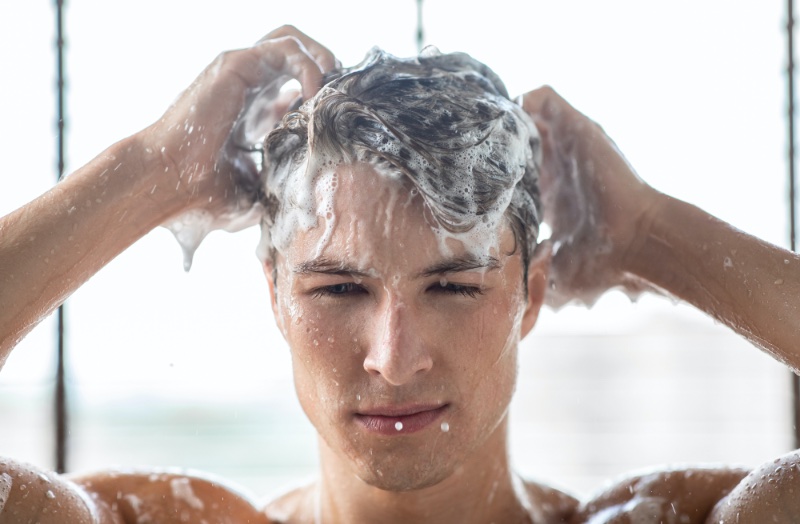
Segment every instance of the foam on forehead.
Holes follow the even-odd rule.
[[[509,100],[501,82],[488,67],[461,53],[444,55],[430,48],[416,58],[398,59],[375,48],[361,65],[338,72],[315,97],[285,118],[282,125],[268,137],[264,185],[268,214],[265,224],[265,247],[281,250],[292,236],[291,227],[312,227],[321,215],[313,208],[316,177],[340,162],[368,161],[378,167],[376,174],[402,174],[417,188],[437,221],[436,230],[443,238],[455,238],[480,251],[496,241],[497,230],[509,208],[532,243],[538,233],[538,170],[539,140],[535,127],[519,106]]]

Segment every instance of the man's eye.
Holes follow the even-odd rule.
[[[456,284],[447,282],[448,283],[443,283],[435,284],[432,288],[433,291],[449,294],[460,295],[472,298],[474,298],[484,293],[479,287]]]
[[[364,288],[354,283],[351,282],[347,283],[343,283],[325,286],[315,289],[313,293],[315,297],[329,296],[336,297],[358,294],[364,292]]]

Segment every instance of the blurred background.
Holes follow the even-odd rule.
[[[373,44],[403,57],[417,53],[417,23],[421,13],[424,42],[446,51],[464,51],[491,65],[515,95],[547,83],[604,126],[642,176],[658,189],[695,204],[746,231],[782,246],[788,246],[785,5],[774,0],[644,2],[633,0],[514,1],[470,2],[443,0],[416,0],[358,0],[286,2],[243,0],[220,2],[71,0],[65,5],[67,172],[76,169],[113,142],[150,124],[220,51],[249,45],[273,28],[290,22],[330,47],[345,64],[357,63]],[[160,227],[113,261],[67,301],[68,470],[84,471],[116,465],[189,467],[228,478],[258,495],[269,495],[312,477],[317,464],[315,434],[295,401],[288,351],[272,319],[263,273],[254,254],[259,232],[213,233],[198,250],[191,273],[184,273],[180,248],[168,231]],[[543,313],[534,334],[522,342],[519,389],[512,408],[512,456],[521,474],[585,495],[624,472],[666,464],[725,463],[752,466],[792,449],[790,372],[744,341],[687,306],[659,297],[643,297],[636,303],[613,291],[591,309],[573,306]],[[0,214],[7,214],[48,189],[56,180],[55,51],[55,2],[0,2],[0,152]],[[54,468],[53,394],[56,326],[49,318],[18,346],[0,375],[0,454]]]

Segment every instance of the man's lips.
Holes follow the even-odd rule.
[[[449,404],[397,406],[387,406],[368,409],[355,413],[355,420],[368,431],[388,436],[405,435],[419,431],[429,426],[443,415],[448,408]]]

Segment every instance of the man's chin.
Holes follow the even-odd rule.
[[[449,468],[430,464],[422,465],[416,464],[412,466],[396,466],[382,468],[376,467],[358,473],[358,478],[370,486],[389,492],[407,492],[424,489],[440,483],[452,474]]]

